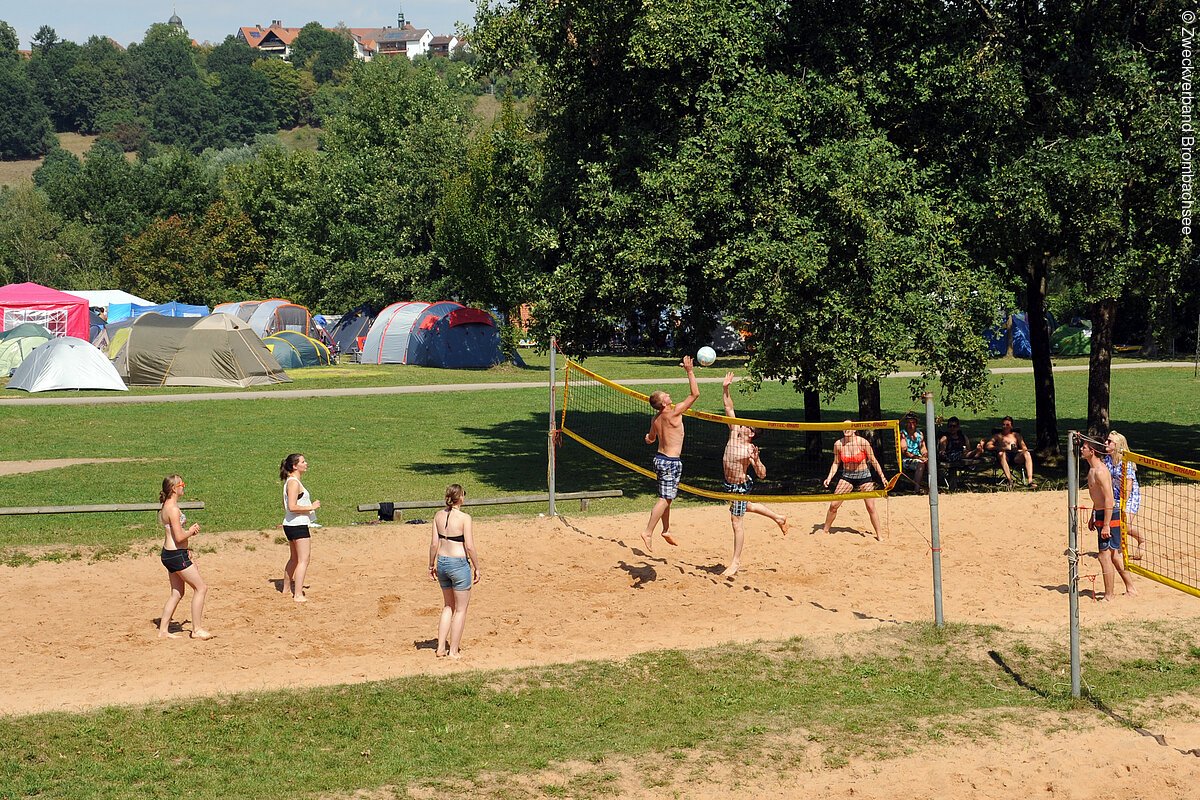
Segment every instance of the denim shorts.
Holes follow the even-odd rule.
[[[456,591],[468,591],[472,585],[472,573],[470,564],[468,559],[464,557],[451,557],[439,555],[436,561],[436,573],[440,587],[444,589],[452,588]]]

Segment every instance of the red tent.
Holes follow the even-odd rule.
[[[85,340],[89,340],[89,309],[87,301],[83,298],[34,283],[20,283],[0,287],[0,331],[7,331],[22,323],[31,322],[41,325],[57,337],[69,336]]]

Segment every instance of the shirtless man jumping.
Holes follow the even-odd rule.
[[[738,494],[748,494],[753,486],[751,467],[760,479],[765,479],[767,473],[758,448],[752,441],[756,432],[752,427],[735,424],[729,424],[729,436],[723,456],[725,491]],[[734,537],[733,559],[721,575],[730,577],[736,574],[740,568],[740,558],[744,541],[744,516],[748,512],[765,516],[774,521],[786,536],[789,527],[786,516],[778,514],[762,504],[737,499],[730,504],[730,516]],[[734,379],[734,372],[728,372],[723,383],[723,398],[726,417],[736,417],[735,411],[729,388]]]
[[[654,459],[659,495],[642,537],[648,550],[652,550],[653,534],[658,522],[662,521],[662,536],[670,545],[678,545],[670,533],[670,504],[677,495],[682,472],[681,456],[684,438],[683,415],[699,397],[699,388],[695,377],[692,358],[686,355],[680,363],[688,375],[690,392],[687,398],[678,403],[673,403],[669,393],[659,390],[649,395],[649,402],[656,412],[644,440],[647,445],[658,442],[658,451]]]
[[[1115,584],[1115,573],[1121,576],[1128,596],[1138,593],[1124,564],[1121,541],[1121,527],[1119,511],[1115,510],[1111,474],[1101,459],[1094,445],[1086,439],[1082,439],[1080,447],[1080,455],[1088,464],[1087,482],[1093,508],[1092,518],[1089,522],[1089,528],[1098,532],[1098,555],[1102,569],[1105,601],[1111,599]]]

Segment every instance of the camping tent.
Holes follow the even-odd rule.
[[[360,359],[364,363],[394,363],[449,368],[487,368],[503,361],[498,329],[490,314],[479,309],[468,308],[451,301],[441,301],[437,303],[409,302],[395,303],[383,309],[372,324],[364,343]]]
[[[1062,325],[1055,329],[1050,339],[1052,353],[1061,356],[1074,356],[1089,355],[1091,346],[1091,327],[1089,322],[1085,322],[1082,326]]]
[[[265,337],[283,330],[293,330],[315,338],[319,337],[318,330],[307,308],[282,299],[217,304],[213,309],[213,313],[223,313],[235,316],[248,323],[258,336]]]
[[[291,381],[264,344],[244,322],[225,314],[215,314],[204,317],[166,317],[152,312],[135,317],[129,326],[117,330],[108,345],[117,371],[130,385],[243,387]]]
[[[131,304],[144,305],[152,305],[153,301],[145,299],[121,290],[70,290],[65,293],[85,299],[90,307],[108,309],[108,321],[118,321],[122,316],[113,316],[114,312],[119,314],[122,307],[127,307]]]
[[[341,354],[353,354],[359,352],[359,340],[368,334],[370,327],[376,316],[374,309],[368,303],[357,307],[343,314],[328,332],[334,344],[336,351]]]
[[[332,364],[332,357],[329,349],[321,342],[294,331],[282,331],[262,340],[284,369],[319,366]]]
[[[165,316],[190,317],[207,316],[210,312],[206,305],[191,305],[172,301],[168,303],[158,305],[147,303],[140,304],[134,303],[110,304],[108,314],[108,323],[117,322],[139,314],[152,312],[161,314]]]
[[[21,283],[0,287],[0,331],[6,331],[28,322],[39,324],[56,337],[70,336],[86,340],[89,334],[89,305],[83,298],[34,283]]]
[[[54,337],[42,326],[32,323],[24,323],[8,331],[0,333],[0,376],[9,375],[37,347]]]
[[[127,391],[126,387],[112,365],[99,350],[86,341],[73,337],[53,338],[37,348],[17,367],[7,385],[11,389],[19,389],[31,392],[78,389],[93,389]]]

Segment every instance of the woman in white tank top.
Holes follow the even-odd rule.
[[[302,454],[295,453],[287,456],[280,465],[280,478],[283,482],[284,531],[289,543],[289,559],[285,566],[282,593],[286,595],[291,594],[296,602],[307,602],[304,590],[304,578],[309,564],[310,546],[310,528],[314,523],[314,512],[321,507],[320,501],[313,501],[300,479],[308,470],[308,463]]]

